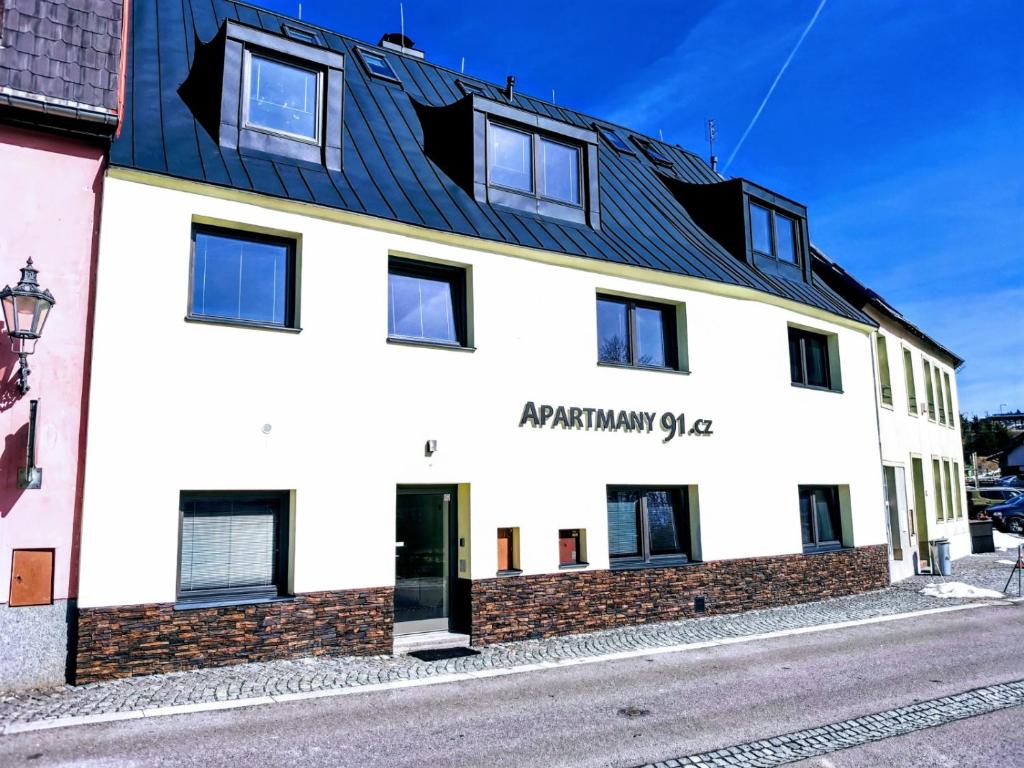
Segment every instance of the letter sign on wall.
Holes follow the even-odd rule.
[[[691,436],[708,436],[713,434],[711,419],[695,418],[687,429],[687,419],[684,413],[663,412],[659,417],[658,412],[632,411],[543,404],[538,407],[533,401],[527,401],[522,410],[519,426],[544,427],[592,431],[651,433],[657,424],[663,434],[662,442],[667,443],[676,437]]]

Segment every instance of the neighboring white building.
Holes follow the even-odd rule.
[[[81,551],[78,680],[313,654],[390,652],[396,635],[437,631],[481,644],[799,602],[878,588],[889,582],[874,356],[876,322],[813,274],[805,208],[743,179],[724,181],[694,155],[640,134],[431,65],[406,41],[371,47],[287,18],[218,0],[216,14],[163,15],[150,0],[137,3],[127,123],[112,149],[102,214]]]
[[[874,335],[880,441],[886,499],[892,579],[896,580],[933,569],[932,541],[948,539],[953,559],[970,554],[971,544],[962,459],[963,454],[956,372],[964,361],[919,330],[883,299],[860,283],[820,252],[814,250],[816,273],[880,325]]]

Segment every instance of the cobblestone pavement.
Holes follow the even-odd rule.
[[[829,753],[1012,707],[1024,706],[1024,680],[970,690],[956,695],[919,702],[912,705],[741,745],[646,765],[641,768],[682,768],[686,766],[701,766],[705,768],[764,768],[792,763]]]
[[[0,728],[35,721],[126,712],[184,705],[332,690],[399,681],[417,680],[451,674],[481,672],[533,664],[599,657],[620,652],[691,644],[893,615],[972,602],[968,600],[934,598],[918,594],[921,587],[939,578],[915,577],[891,587],[865,594],[780,608],[672,622],[626,627],[600,632],[542,640],[499,644],[482,648],[478,654],[425,662],[410,656],[322,657],[255,663],[141,677],[0,696]],[[955,561],[953,579],[998,590],[1002,588],[1011,567],[997,562],[1010,557],[1005,551],[990,555],[977,555]],[[1015,580],[1008,596],[1016,596]]]

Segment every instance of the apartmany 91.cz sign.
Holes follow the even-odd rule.
[[[659,416],[658,412],[634,411],[542,404],[538,407],[532,400],[524,404],[519,424],[520,428],[528,425],[537,428],[553,428],[618,432],[653,433],[656,424],[664,435],[662,442],[667,443],[676,437],[713,435],[712,420],[701,418],[693,419],[688,430],[685,413],[676,414],[666,411]]]

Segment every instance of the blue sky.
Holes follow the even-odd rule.
[[[931,335],[968,361],[958,376],[962,412],[979,414],[1024,407],[1024,44],[1024,3],[1017,0],[917,0],[828,0],[727,173],[746,177],[808,205],[811,240]],[[497,82],[515,73],[519,90],[581,109],[706,154],[704,120],[713,116],[719,125],[716,152],[724,165],[821,0],[699,0],[621,3],[535,0],[493,4],[455,0],[405,0],[405,31],[434,62],[473,74]],[[399,26],[398,2],[303,0],[304,19],[371,42]],[[258,4],[296,15],[298,0],[261,0]]]

